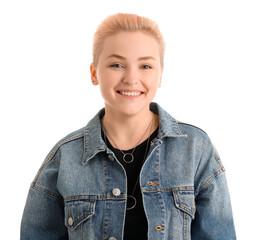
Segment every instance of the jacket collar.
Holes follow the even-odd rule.
[[[100,119],[104,116],[105,112],[105,108],[103,108],[89,121],[84,130],[84,151],[83,164],[84,164],[98,153],[106,150],[110,152],[107,148],[101,136],[101,126]],[[180,137],[187,136],[182,134],[179,128],[176,120],[158,104],[154,102],[151,102],[149,107],[152,112],[159,115],[159,130],[157,138],[161,139],[165,137]]]

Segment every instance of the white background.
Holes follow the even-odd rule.
[[[255,114],[256,46],[256,8],[255,1],[242,0],[188,1],[151,1],[147,0],[125,1],[110,0],[106,1],[47,1],[28,0],[18,1],[7,0],[0,3],[0,99],[1,108],[0,127],[1,164],[0,173],[1,195],[1,210],[0,221],[1,235],[8,233],[4,239],[19,239],[19,231],[22,214],[29,187],[45,157],[56,142],[69,133],[84,126],[104,106],[99,87],[91,85],[89,67],[92,60],[92,39],[95,29],[105,17],[118,12],[136,13],[150,18],[158,23],[165,39],[166,44],[165,67],[162,84],[154,101],[158,103],[177,119],[198,126],[207,132],[218,150],[225,168],[229,187],[238,239],[245,240],[255,238],[255,149],[256,118]]]

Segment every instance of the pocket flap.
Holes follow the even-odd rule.
[[[186,191],[181,190],[177,191],[173,191],[173,193],[175,205],[177,208],[187,213],[194,219],[195,213],[195,203],[194,192],[192,191]]]
[[[74,201],[70,201],[65,203],[65,224],[68,228],[72,229],[76,229],[79,225],[93,215],[95,211],[95,200],[91,201],[92,200],[84,200],[80,201],[76,200]]]

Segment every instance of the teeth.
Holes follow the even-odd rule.
[[[136,96],[141,95],[141,92],[127,92],[121,91],[120,93],[123,95],[132,96]]]

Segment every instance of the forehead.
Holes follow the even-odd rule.
[[[160,58],[159,45],[159,44],[156,39],[152,36],[146,33],[139,31],[135,32],[121,32],[111,36],[104,41],[104,44],[101,52],[100,57],[106,57],[112,54],[118,54],[123,56],[132,58],[133,57],[153,56],[154,58],[158,59]]]

